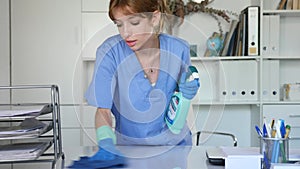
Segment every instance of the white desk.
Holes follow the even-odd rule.
[[[215,166],[208,163],[205,152],[206,148],[201,146],[184,147],[182,146],[173,147],[157,146],[120,146],[119,148],[123,154],[128,158],[128,166],[122,168],[129,169],[173,169],[177,167],[179,169],[224,169],[224,166]],[[77,148],[71,147],[64,147],[65,152],[70,152],[66,154],[66,168],[72,161],[70,160],[78,160],[79,156],[89,156],[93,155],[96,151],[96,147],[81,147]]]
[[[119,150],[128,158],[128,167],[122,167],[122,169],[224,169],[224,166],[211,165],[208,161],[206,155],[206,149],[210,147],[198,146],[187,147],[181,146],[174,147],[168,146],[118,146]],[[80,156],[91,156],[96,153],[98,147],[63,147],[66,157],[65,164],[65,168],[71,164],[73,160],[78,160]],[[297,159],[297,162],[300,158],[300,149],[290,150],[290,156],[293,160]],[[295,166],[300,168],[300,165]]]

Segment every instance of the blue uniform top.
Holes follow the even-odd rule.
[[[111,109],[116,121],[116,126],[115,130],[118,144],[135,145],[168,145],[191,144],[191,134],[186,124],[181,133],[176,135],[170,132],[164,120],[165,112],[171,98],[175,90],[181,74],[190,65],[189,46],[187,42],[178,38],[165,34],[159,34],[160,46],[160,68],[158,78],[154,87],[151,85],[148,79],[144,78],[144,72],[135,54],[123,40],[120,35],[116,35],[109,38],[97,49],[93,79],[86,92],[85,97],[90,105],[98,107]]]

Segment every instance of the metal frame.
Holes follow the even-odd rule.
[[[224,132],[212,131],[197,131],[196,134],[196,146],[200,145],[199,144],[199,138],[201,133],[205,133],[217,135],[221,135],[231,137],[233,141],[233,146],[236,147],[237,145],[237,139],[233,134]]]
[[[52,164],[52,169],[54,169],[56,165],[58,160],[61,158],[61,168],[63,169],[64,165],[64,161],[65,157],[62,148],[61,122],[60,111],[59,87],[56,85],[22,85],[18,86],[0,86],[0,90],[10,90],[11,93],[13,91],[11,90],[26,89],[46,89],[50,90],[51,100],[50,100],[50,105],[52,108],[51,119],[47,119],[52,122],[52,127],[53,135],[49,136],[44,136],[45,137],[53,137],[52,143],[53,149],[53,154],[52,152],[48,153],[45,153],[40,156],[35,160],[15,161],[0,162],[0,164],[11,163],[32,163],[51,162]],[[49,103],[29,103],[15,104],[9,103],[11,104],[0,104],[0,106],[5,106],[9,105],[14,106],[38,105],[42,105],[49,104]],[[7,119],[6,122],[9,122],[12,121]],[[42,156],[46,158],[41,158]]]

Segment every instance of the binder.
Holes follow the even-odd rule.
[[[245,40],[246,36],[245,38],[246,28],[245,30],[246,24],[246,17],[245,13],[241,13],[239,16],[238,32],[237,37],[237,43],[235,52],[235,56],[245,56]]]
[[[262,55],[265,56],[269,56],[270,54],[270,43],[269,45],[270,39],[270,15],[264,15],[263,18],[263,29],[262,46]]]
[[[260,37],[260,7],[258,6],[249,6],[242,11],[242,13],[245,13],[246,17],[246,29],[245,31],[247,35],[245,41],[246,41],[245,44],[245,55],[248,56],[253,56],[260,55],[260,45],[259,41]]]
[[[239,83],[238,90],[238,100],[247,101],[257,101],[258,99],[258,83],[257,79],[258,74],[257,69],[258,71],[258,62],[257,62],[253,60],[250,60],[246,61],[239,61],[237,68],[235,71],[237,74],[237,82]]]
[[[262,81],[263,79],[262,93],[262,97],[264,101],[279,101],[280,99],[280,92],[279,71],[279,60],[266,60],[264,61],[263,62],[263,75]]]
[[[270,21],[269,29],[270,27],[269,31],[270,35],[269,40],[269,45],[270,55],[273,56],[279,56],[280,50],[279,52],[280,38],[280,15],[269,15],[269,23]]]
[[[234,56],[235,54],[236,47],[237,43],[236,44],[237,40],[238,29],[240,22],[238,22],[235,28],[229,43],[228,51],[227,52],[227,56]]]
[[[242,60],[239,60],[235,61],[224,61],[220,62],[219,77],[219,83],[218,81],[219,87],[218,95],[220,101],[257,101],[257,86],[257,62],[253,60],[248,60],[246,61]]]
[[[262,55],[267,56],[279,56],[280,34],[280,16],[278,15],[264,15],[263,18],[263,29],[262,48]]]
[[[233,36],[234,38],[234,33],[236,28],[238,24],[238,21],[236,20],[232,20],[231,23],[229,30],[226,37],[224,41],[224,45],[221,56],[228,56],[228,51],[230,48],[230,43]]]

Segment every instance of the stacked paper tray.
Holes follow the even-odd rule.
[[[47,141],[49,142],[39,142],[23,143],[19,143],[3,145],[0,145],[0,162],[16,161],[35,160],[51,146],[51,141]]]
[[[34,106],[30,107],[31,106],[18,106],[20,105],[14,106],[8,106],[10,107],[5,106],[1,106],[0,109],[0,117],[1,119],[5,119],[10,118],[8,119],[19,118],[31,118],[46,114],[51,113],[53,109],[49,104],[45,104],[47,105]]]
[[[18,126],[4,127],[0,127],[0,140],[14,139],[29,138],[37,137],[48,131],[52,129],[52,123],[50,122],[42,122],[34,118],[26,118],[28,119],[24,119]]]

